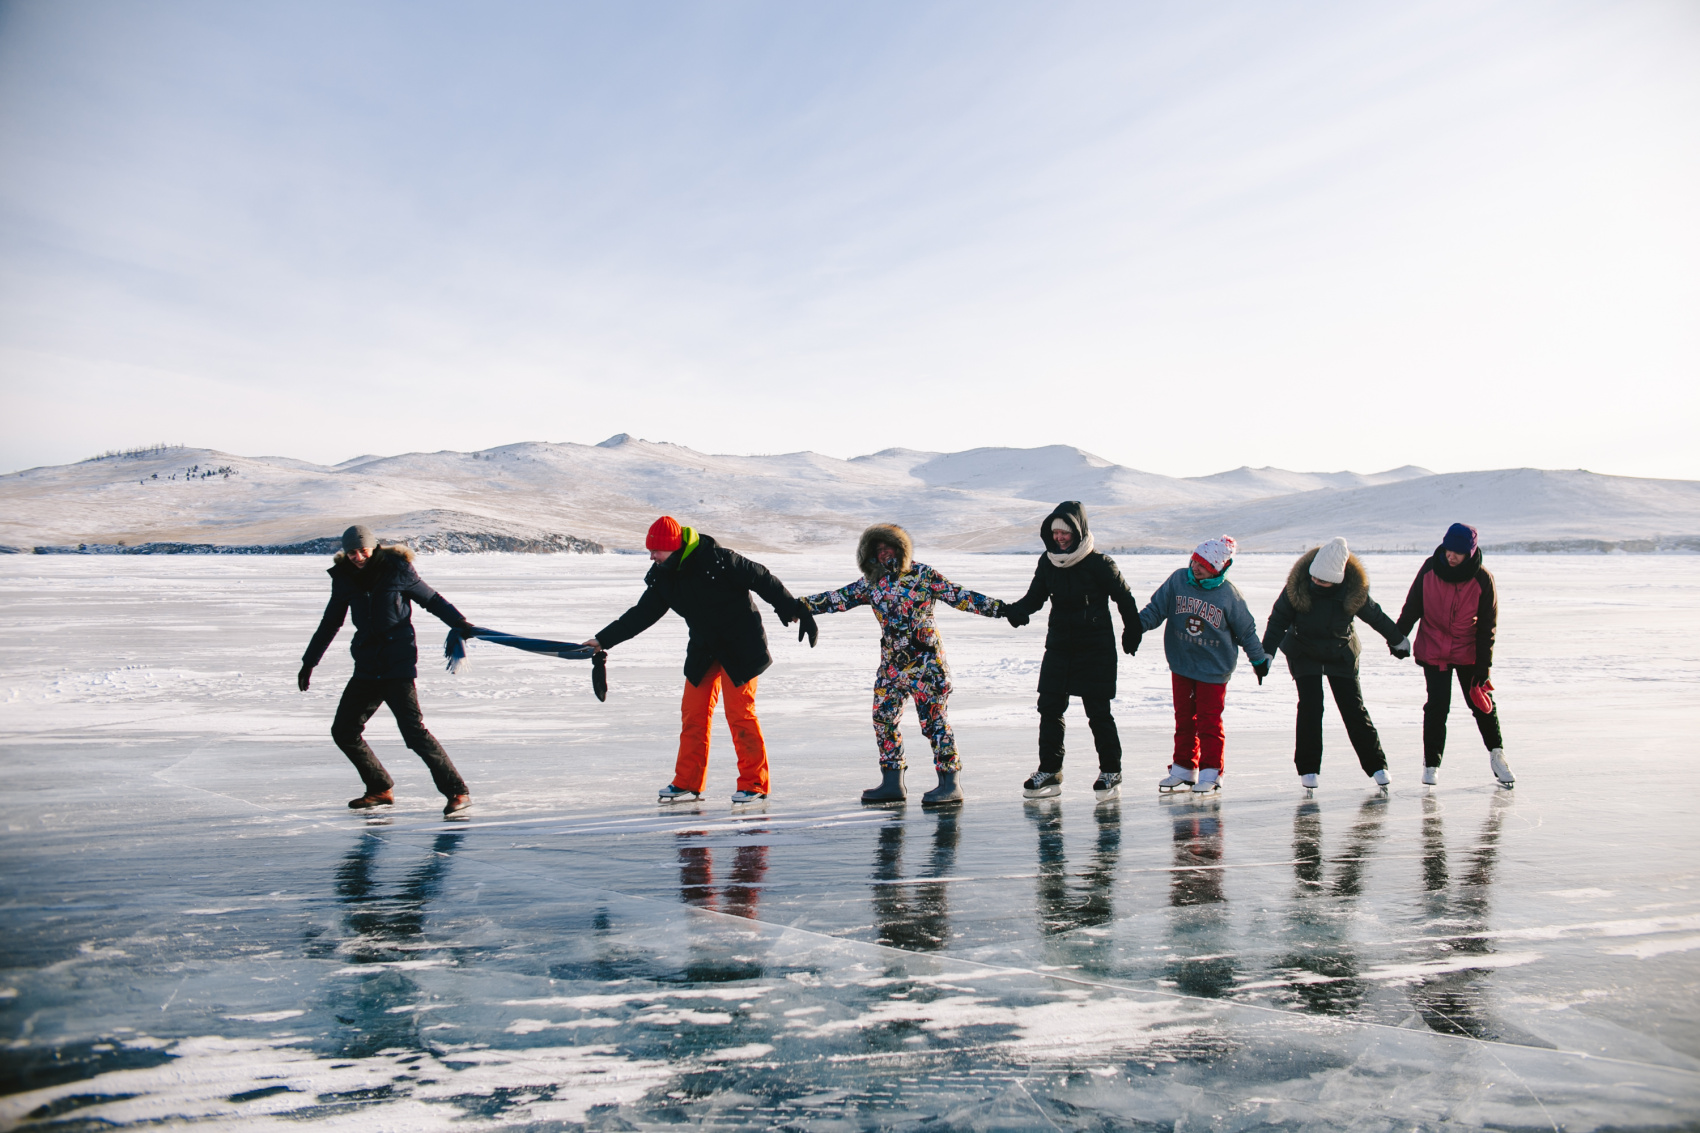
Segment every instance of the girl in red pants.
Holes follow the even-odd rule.
[[[1171,670],[1176,723],[1174,753],[1168,776],[1158,784],[1161,791],[1189,789],[1196,794],[1220,789],[1225,737],[1222,718],[1226,687],[1236,665],[1238,652],[1243,647],[1261,683],[1271,664],[1258,638],[1255,621],[1242,595],[1226,577],[1237,545],[1226,535],[1199,544],[1188,565],[1176,571],[1160,586],[1140,615],[1142,632],[1150,632],[1166,622],[1165,651]]]

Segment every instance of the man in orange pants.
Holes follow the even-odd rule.
[[[761,618],[751,595],[752,590],[773,606],[783,625],[800,621],[799,642],[806,636],[812,648],[818,635],[814,621],[780,581],[764,567],[663,515],[650,528],[645,543],[654,564],[645,577],[646,591],[637,603],[583,645],[606,650],[645,631],[671,609],[686,620],[690,633],[684,670],[687,681],[681,702],[681,733],[674,777],[658,794],[660,804],[699,800],[705,786],[713,709],[722,696],[738,759],[738,784],[732,799],[735,806],[765,800],[770,789],[766,747],[754,707],[757,679],[772,663]]]

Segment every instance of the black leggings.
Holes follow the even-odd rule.
[[[1065,715],[1071,699],[1067,696],[1041,693],[1037,704],[1040,715],[1039,744],[1040,771],[1060,772],[1064,759]],[[1093,737],[1101,771],[1120,773],[1122,751],[1118,729],[1112,713],[1110,699],[1081,697]]]
[[[1436,666],[1423,664],[1428,697],[1424,707],[1423,741],[1425,766],[1437,767],[1441,765],[1446,742],[1447,726],[1451,697],[1451,681],[1449,671]],[[1496,704],[1494,712],[1483,714],[1469,702],[1468,689],[1481,679],[1477,666],[1458,665],[1450,668],[1458,674],[1456,679],[1473,716],[1485,745],[1490,750],[1502,748],[1503,742]]]
[[[1328,680],[1348,735],[1365,773],[1371,775],[1387,767],[1387,761],[1363,698],[1359,678],[1355,675],[1329,675]],[[1294,763],[1300,776],[1320,772],[1323,743],[1324,700],[1321,675],[1294,676],[1299,698],[1297,716]]]
[[[446,752],[424,725],[414,680],[408,679],[384,679],[350,678],[340,700],[331,731],[337,745],[355,766],[369,793],[380,793],[393,788],[393,779],[363,739],[364,726],[380,705],[388,703],[406,745],[424,761],[438,790],[446,797],[468,794],[467,787]]]

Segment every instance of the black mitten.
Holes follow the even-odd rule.
[[[1271,659],[1267,658],[1265,660],[1254,664],[1253,669],[1260,686],[1263,682],[1264,678],[1268,675],[1272,663]]]
[[[1007,619],[1013,628],[1020,628],[1030,623],[1030,618],[1028,614],[1022,611],[1012,603],[1003,603],[1001,609],[1001,616]]]
[[[606,702],[608,688],[606,664],[607,655],[606,651],[598,651],[594,656],[592,662],[592,685],[594,694],[599,701]]]
[[[1130,656],[1136,655],[1137,651],[1142,640],[1143,632],[1142,627],[1136,622],[1125,625],[1122,637],[1122,648],[1125,653]]]
[[[799,625],[798,641],[802,642],[806,637],[811,648],[816,646],[818,635],[818,627],[814,617],[807,609],[799,607],[797,618]]]

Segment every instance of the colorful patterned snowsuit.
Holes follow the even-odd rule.
[[[905,699],[913,697],[924,733],[932,745],[937,771],[958,771],[961,767],[946,714],[950,686],[948,669],[934,621],[934,601],[942,601],[958,609],[991,617],[1001,616],[1002,602],[955,585],[925,564],[914,563],[900,575],[885,575],[873,584],[862,578],[838,590],[801,598],[802,605],[812,613],[840,612],[870,604],[881,627],[881,663],[874,686],[873,721],[882,769],[905,769],[899,723]]]

